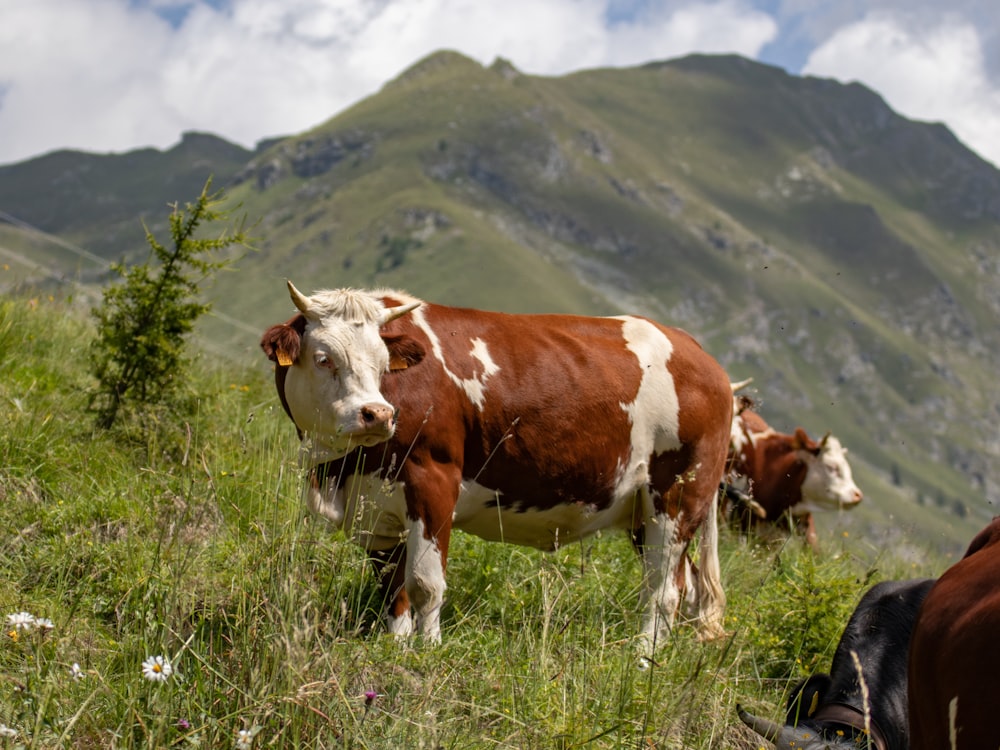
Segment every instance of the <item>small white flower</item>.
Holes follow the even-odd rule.
[[[85,678],[86,674],[81,668],[79,664],[74,662],[70,669],[70,676],[75,680],[80,680]]]
[[[261,731],[263,727],[255,725],[248,730],[242,729],[238,731],[235,746],[238,750],[251,750],[254,737]]]
[[[163,682],[167,680],[172,673],[173,669],[168,660],[161,655],[148,657],[142,664],[142,669],[144,678],[150,681],[159,682]]]
[[[7,615],[8,626],[16,630],[21,630],[30,631],[36,622],[34,616],[29,613],[23,611],[21,612]]]
[[[51,630],[55,627],[53,622],[47,618],[35,618],[34,625],[39,629],[46,632]]]
[[[4,724],[0,723],[0,737],[7,738],[13,738],[17,736],[18,732],[14,729],[9,727]]]

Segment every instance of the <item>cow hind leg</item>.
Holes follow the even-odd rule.
[[[724,623],[724,615],[726,599],[721,580],[721,569],[718,553],[718,492],[713,492],[711,506],[702,526],[699,561],[694,578],[696,609],[695,614],[699,636],[703,641],[725,636]]]

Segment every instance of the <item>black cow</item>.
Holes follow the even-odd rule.
[[[871,750],[908,750],[907,677],[907,658],[910,638],[918,610],[935,580],[924,579],[898,582],[883,582],[875,585],[863,596],[847,625],[833,657],[830,674],[814,675],[798,684],[789,697],[785,726],[752,715],[737,706],[740,719],[776,747],[785,750],[824,750],[836,748],[867,748]]]

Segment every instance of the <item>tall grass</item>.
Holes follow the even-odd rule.
[[[442,644],[400,643],[385,635],[377,619],[381,604],[361,551],[302,510],[294,434],[263,367],[223,368],[205,363],[190,388],[190,414],[162,414],[112,432],[94,431],[84,409],[90,383],[83,364],[91,330],[54,300],[0,300],[0,615],[23,612],[52,621],[50,628],[17,629],[9,622],[0,642],[0,723],[17,736],[0,739],[0,746],[99,748],[223,747],[364,748],[752,748],[760,745],[734,718],[737,699],[776,717],[790,681],[827,665],[846,618],[872,579],[896,574],[895,562],[847,539],[829,557],[813,557],[796,541],[781,547],[757,547],[724,533],[721,554],[729,603],[726,640],[699,644],[690,627],[679,626],[650,669],[639,669],[632,640],[639,627],[640,567],[626,539],[609,534],[547,554],[458,536],[453,540]],[[143,678],[142,661],[163,655],[174,670],[162,683]]]

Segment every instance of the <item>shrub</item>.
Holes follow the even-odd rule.
[[[107,429],[114,425],[124,404],[144,407],[168,402],[183,377],[187,362],[184,356],[185,336],[192,330],[194,322],[211,307],[199,299],[200,283],[227,264],[229,260],[209,260],[208,256],[234,245],[247,245],[248,239],[240,225],[231,234],[227,229],[214,239],[195,237],[202,224],[228,220],[229,214],[219,209],[223,193],[209,194],[210,178],[196,201],[181,209],[175,203],[169,221],[173,248],[164,247],[146,228],[146,239],[151,249],[151,259],[142,265],[113,264],[112,268],[124,281],[105,290],[101,306],[92,311],[98,322],[97,336],[91,347],[92,370],[99,384],[90,401],[90,409],[96,413],[98,426]]]
[[[761,582],[762,591],[755,599],[754,610],[746,623],[748,643],[752,644],[758,673],[765,678],[788,678],[826,671],[842,632],[861,596],[871,582],[871,571],[859,580],[856,563],[850,566],[843,558],[823,560],[807,551],[779,556],[776,560],[775,575]]]

